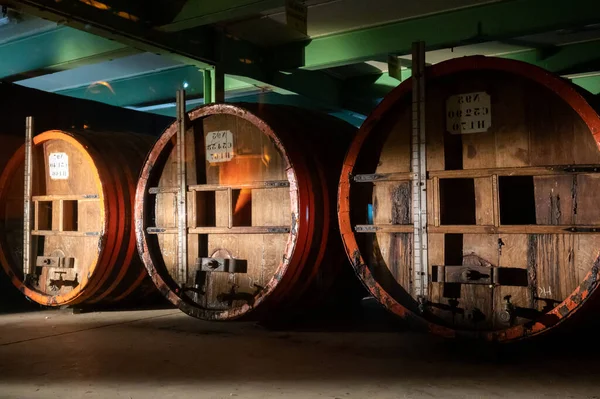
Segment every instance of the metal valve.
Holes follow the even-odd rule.
[[[498,313],[498,319],[503,323],[512,323],[514,319],[515,315],[515,308],[513,304],[511,302],[511,295],[504,297],[505,302],[504,305],[503,309]]]

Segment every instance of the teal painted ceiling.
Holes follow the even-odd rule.
[[[402,67],[401,80],[410,76],[410,44],[416,40],[425,40],[427,47],[426,61],[431,64],[457,57],[476,54],[506,57],[532,63],[564,76],[597,95],[600,89],[600,2],[589,0],[565,2],[546,0],[432,0],[425,2],[390,0],[307,0],[308,14],[307,37],[285,25],[284,0],[225,0],[218,2],[183,0],[156,3],[157,9],[150,13],[139,0],[82,2],[78,0],[8,0],[12,15],[0,29],[0,79],[57,93],[145,111],[173,115],[175,91],[185,87],[191,107],[203,103],[205,82],[203,70],[214,64],[225,77],[223,85],[226,101],[289,103],[322,110],[359,123],[385,94],[401,82],[387,74],[387,55],[396,55]]]

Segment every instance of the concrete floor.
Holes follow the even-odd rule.
[[[374,398],[600,398],[600,374],[597,337],[582,346],[588,350],[562,351],[540,349],[521,351],[463,346],[420,334],[382,329],[373,331],[272,331],[252,323],[206,323],[191,318],[175,310],[154,310],[74,314],[64,311],[48,311],[0,315],[0,398],[203,398]],[[561,348],[572,347],[567,342]]]

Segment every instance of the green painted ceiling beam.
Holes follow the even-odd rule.
[[[591,41],[540,49],[535,49],[501,55],[499,57],[517,60],[534,64],[551,72],[562,75],[594,71],[600,71],[600,40]],[[342,107],[357,112],[368,112],[377,99],[384,97],[401,82],[385,73],[358,77],[346,80],[342,90],[344,101]],[[581,79],[578,84],[593,87],[597,83],[592,79]],[[406,69],[402,71],[402,80],[410,78],[410,70]]]
[[[341,91],[343,87],[343,82],[338,79],[324,73],[317,71],[295,71],[292,73],[277,72],[268,74],[258,80],[254,78],[242,75],[232,75],[232,77],[245,83],[264,88],[266,91],[273,92],[280,95],[292,95],[296,94],[306,97],[321,107],[331,109],[341,109]]]
[[[280,69],[304,68],[315,69],[354,63],[392,54],[410,54],[412,42],[425,41],[428,50],[455,47],[461,45],[516,37],[574,27],[579,27],[600,22],[600,0],[509,0],[428,16],[406,20],[390,24],[331,35],[275,48],[270,55],[272,63]]]
[[[579,86],[593,94],[596,95],[600,94],[600,73],[594,75],[578,77],[571,79],[571,82]]]
[[[600,60],[600,40],[594,40],[585,42],[526,51],[503,55],[501,57],[527,62],[541,67],[549,71],[563,75],[576,73],[587,72],[590,64],[597,64]]]
[[[56,72],[134,54],[139,52],[118,42],[109,40],[81,31],[65,27],[58,27],[52,30],[5,43],[0,45],[0,79],[7,81],[15,81],[30,77]]]
[[[343,101],[341,105],[343,109],[350,110],[363,115],[368,115],[377,104],[379,99],[387,95],[390,91],[401,83],[401,81],[389,76],[388,72],[380,74],[373,74],[347,79],[344,83],[342,91]],[[401,72],[402,81],[411,77],[411,73],[410,69],[403,69]]]
[[[284,5],[285,0],[217,0],[210,1],[204,0],[188,0],[179,13],[171,23],[162,26],[157,29],[167,32],[179,31],[199,26],[207,25],[259,13],[266,10],[276,8]]]
[[[98,82],[90,85],[58,91],[57,93],[78,98],[93,100],[117,106],[138,106],[142,104],[149,104],[173,101],[177,90],[185,87],[186,95],[191,98],[199,98],[203,97],[204,76],[202,71],[193,66],[182,66],[145,74],[104,82]],[[255,89],[255,87],[231,78],[225,77],[225,91],[241,91]]]
[[[344,82],[344,97],[359,97],[380,98],[385,96],[390,90],[394,88],[406,79],[411,77],[411,69],[403,69],[401,72],[401,80],[390,77],[388,73],[376,74],[361,76],[349,79]]]

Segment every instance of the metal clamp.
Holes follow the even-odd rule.
[[[528,286],[528,277],[526,269],[505,267],[475,266],[439,266],[433,265],[432,270],[431,282],[440,283],[455,283],[462,284],[508,286]]]
[[[68,268],[74,268],[75,264],[75,258],[71,257],[66,257],[63,251],[59,250],[55,250],[48,256],[37,256],[36,261],[36,267]]]

